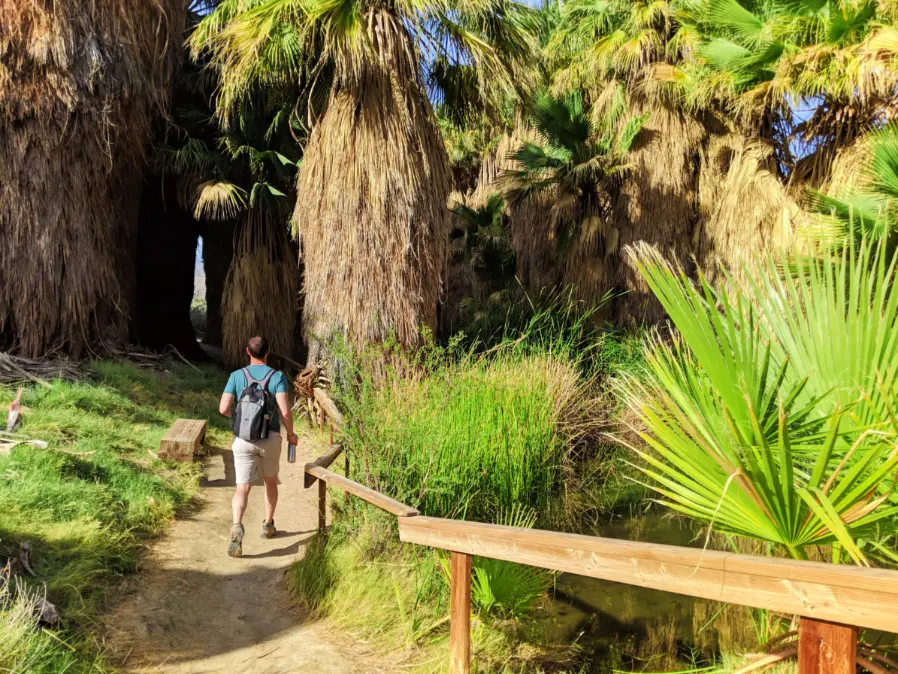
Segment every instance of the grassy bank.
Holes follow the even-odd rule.
[[[365,387],[341,400],[351,422],[345,443],[359,460],[358,470],[377,488],[431,515],[489,521],[500,511],[523,503],[540,510],[550,501],[575,459],[575,455],[590,430],[590,383],[582,378],[571,360],[559,354],[510,352],[488,357],[466,357],[428,372],[402,377],[392,376],[383,387]]]
[[[430,515],[529,526],[556,514],[568,481],[582,478],[580,465],[599,461],[601,421],[598,371],[560,341],[512,339],[483,355],[469,352],[460,355],[437,349],[426,357],[423,368],[391,375],[376,385],[361,376],[352,389],[340,391],[338,400],[349,421],[343,442],[351,457],[352,478],[372,486]],[[293,568],[290,578],[296,595],[310,611],[365,639],[412,671],[444,671],[448,665],[448,589],[445,554],[427,549],[400,545],[394,520],[365,504],[335,493],[331,501],[335,509],[333,530],[324,549],[315,549]],[[479,671],[533,671],[573,664],[578,649],[570,644],[549,644],[537,627],[554,577],[546,572],[493,560],[475,559],[473,590],[475,617],[473,633],[474,662]]]
[[[90,380],[75,382],[54,381],[48,387],[33,385],[26,388],[22,403],[25,409],[19,431],[28,437],[48,441],[47,450],[21,445],[0,460],[0,552],[14,552],[21,541],[32,544],[35,576],[24,579],[28,591],[13,594],[8,586],[0,600],[0,672],[64,672],[103,671],[108,667],[95,636],[97,614],[123,575],[135,570],[144,539],[159,532],[178,511],[188,506],[197,486],[198,470],[195,465],[168,466],[153,455],[165,431],[177,417],[215,419],[220,373],[211,368],[198,372],[180,364],[168,364],[165,372],[141,369],[124,363],[94,362]],[[53,629],[37,630],[26,594],[43,594],[45,587],[47,599],[58,606],[61,620]],[[14,398],[14,389],[0,387],[0,409]],[[224,425],[210,427],[211,440],[224,431]]]
[[[514,337],[481,355],[438,350],[422,359],[422,368],[373,383],[362,377],[336,395],[349,423],[342,440],[351,457],[352,477],[419,509],[423,514],[696,546],[769,555],[761,542],[720,534],[708,536],[700,521],[669,517],[671,512],[656,503],[638,466],[639,455],[608,438],[609,434],[640,448],[643,423],[615,395],[614,374],[638,383],[645,375],[641,340],[599,334],[588,351],[544,339],[532,344]],[[739,653],[754,652],[788,627],[764,612],[688,599],[669,602],[667,594],[578,583],[524,566],[475,558],[472,592],[474,611],[472,666],[479,672],[576,672],[697,668],[709,672],[726,671],[746,663]],[[428,673],[448,670],[448,588],[444,552],[399,544],[394,519],[357,500],[333,491],[334,523],[329,539],[293,567],[288,578],[296,597],[314,616],[323,617],[370,644],[399,668]],[[572,625],[561,616],[575,612],[552,601],[553,590],[572,606],[597,606]],[[685,530],[674,540],[669,537],[677,526]],[[649,522],[656,522],[658,531],[646,532]]]

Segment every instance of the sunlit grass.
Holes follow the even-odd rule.
[[[589,393],[573,362],[557,355],[506,354],[487,357],[467,357],[458,362],[444,364],[423,376],[391,377],[384,387],[367,386],[349,395],[345,406],[352,422],[346,441],[350,452],[358,456],[354,470],[376,488],[433,516],[488,520],[499,510],[523,503],[541,509],[561,484],[563,473],[570,464],[576,440],[586,422],[582,410],[590,404]]]
[[[60,672],[103,671],[101,650],[92,643],[92,626],[111,589],[124,574],[134,570],[143,537],[159,533],[171,518],[190,503],[196,488],[199,471],[196,464],[172,466],[159,461],[154,455],[167,428],[179,417],[214,419],[221,374],[210,367],[199,372],[178,364],[169,364],[166,372],[146,370],[122,363],[94,362],[91,380],[78,382],[53,381],[49,387],[31,385],[24,390],[21,435],[48,442],[47,450],[21,444],[7,456],[0,456],[0,550],[13,552],[20,541],[31,542],[36,576],[26,580],[32,592],[47,592],[47,598],[58,606],[62,620],[57,632],[44,634],[23,618],[23,599],[0,605],[0,620],[4,633],[0,640],[0,671],[29,672]],[[226,427],[219,421],[209,431],[209,441],[223,440]],[[14,397],[14,388],[1,387],[0,409]]]

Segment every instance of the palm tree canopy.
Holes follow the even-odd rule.
[[[205,18],[189,40],[195,57],[208,53],[221,70],[220,111],[224,115],[257,87],[281,87],[302,82],[313,113],[332,86],[347,87],[365,78],[367,68],[381,61],[395,35],[407,31],[413,46],[404,45],[406,74],[428,90],[434,102],[451,104],[448,109],[472,116],[501,103],[506,97],[525,95],[533,80],[528,71],[537,50],[533,29],[538,18],[534,9],[513,0],[224,0],[214,12]]]
[[[597,208],[603,197],[603,185],[627,170],[626,155],[648,115],[632,118],[623,123],[616,134],[610,130],[617,125],[614,118],[606,118],[602,128],[593,123],[579,92],[573,92],[562,98],[544,95],[537,99],[532,108],[532,122],[543,142],[526,142],[509,156],[521,167],[506,170],[501,177],[508,199],[520,200],[547,189],[557,190],[557,202],[578,202],[586,210]]]

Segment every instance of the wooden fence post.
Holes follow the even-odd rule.
[[[323,545],[326,534],[326,507],[327,485],[324,480],[318,480],[318,541],[319,545]]]
[[[857,654],[857,628],[829,622],[801,617],[799,625],[799,674],[854,674],[856,670]]]
[[[450,563],[450,674],[470,674],[470,654],[471,640],[470,627],[471,605],[471,579],[472,557],[466,553],[451,552]]]

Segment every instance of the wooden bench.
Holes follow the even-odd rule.
[[[195,453],[201,446],[205,436],[207,425],[206,420],[178,419],[166,433],[161,442],[158,455],[160,459],[172,461],[192,461]]]

